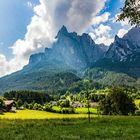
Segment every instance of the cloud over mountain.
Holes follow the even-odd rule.
[[[67,26],[69,31],[75,31],[79,33],[82,33],[87,27],[91,25],[92,21],[93,18],[104,8],[106,0],[89,0],[91,1],[83,0],[40,0],[40,4],[35,6],[33,9],[34,11],[34,15],[32,18],[30,23],[27,27],[27,31],[25,35],[24,39],[18,39],[11,48],[12,48],[12,52],[14,56],[10,61],[6,60],[5,56],[1,55],[2,59],[1,60],[3,65],[0,69],[0,76],[13,72],[20,69],[26,64],[28,63],[29,56],[33,53],[40,51],[46,47],[49,47],[55,36],[57,32],[60,28],[63,25]]]

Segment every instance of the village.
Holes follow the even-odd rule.
[[[80,101],[69,102],[69,101],[65,99],[61,99],[58,101],[51,101],[48,103],[44,105],[44,106],[34,102],[28,105],[26,103],[22,105],[23,104],[18,105],[18,103],[16,101],[12,100],[5,100],[3,101],[3,105],[1,109],[0,110],[1,113],[7,112],[16,113],[18,109],[19,110],[23,110],[27,109],[45,111],[55,112],[58,113],[75,113],[74,111],[72,112],[71,108],[72,109],[80,109],[80,108],[84,110],[83,111],[83,112],[82,111],[81,109],[80,111],[76,113],[80,113],[88,113],[84,111],[88,106],[86,103],[78,102]],[[97,108],[98,105],[92,101],[89,104],[90,108],[95,108],[93,109]],[[92,110],[91,113],[93,113]]]

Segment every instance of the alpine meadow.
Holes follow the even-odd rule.
[[[139,131],[140,129],[140,0],[50,0],[26,0],[22,1],[14,0],[0,0],[0,16],[1,20],[0,25],[0,140],[93,140],[140,140],[140,135]]]

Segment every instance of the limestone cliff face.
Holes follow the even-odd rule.
[[[43,53],[34,54],[30,56],[29,64],[25,66],[22,70],[6,76],[1,78],[0,79],[0,92],[12,90],[42,90],[46,90],[50,91],[57,87],[55,83],[59,83],[61,88],[61,82],[64,77],[68,83],[77,79],[77,76],[81,78],[85,78],[84,75],[90,79],[103,83],[113,85],[134,85],[139,87],[140,75],[140,28],[132,28],[123,38],[115,37],[115,41],[108,47],[102,44],[100,45],[95,44],[95,43],[88,34],[77,35],[75,32],[71,33],[68,32],[64,25],[57,34],[56,39],[51,48],[46,48]],[[87,70],[87,76],[85,75]]]
[[[46,48],[44,53],[35,54],[30,57],[29,65],[32,65],[44,62],[44,66],[46,62],[47,63],[55,63],[57,64],[58,62],[62,64],[62,65],[66,65],[72,69],[82,69],[90,66],[90,65],[103,57],[105,52],[100,45],[96,45],[95,43],[88,34],[83,34],[80,36],[75,33],[76,32],[70,33],[68,32],[65,26],[63,26],[58,33],[56,37],[56,42],[53,43],[52,48]]]
[[[113,59],[112,60],[112,61],[129,62],[133,62],[138,61],[140,52],[140,28],[132,28],[123,38],[119,38],[118,36],[115,37],[115,41],[114,42],[110,47],[105,56],[107,58]]]

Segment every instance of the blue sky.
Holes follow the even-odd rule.
[[[1,0],[0,3],[0,19],[1,17],[0,24],[0,53],[6,54],[5,55],[9,58],[10,58],[12,54],[11,53],[11,49],[10,51],[9,46],[12,46],[15,41],[20,38],[24,38],[24,34],[25,36],[27,26],[30,22],[33,15],[33,11],[31,7],[29,7],[28,2],[27,0]],[[33,3],[36,4],[38,3],[38,0],[32,0]]]
[[[120,36],[127,32],[130,27],[127,22],[121,23],[116,23],[115,16],[120,13],[120,9],[123,5],[124,0],[89,0],[91,1],[83,0],[23,0],[0,0],[0,61],[0,76],[9,73],[13,72],[20,69],[28,63],[29,58],[31,54],[44,50],[44,47],[48,47],[52,43],[55,36],[63,24],[68,27],[68,31],[75,31],[80,34],[84,32],[90,33],[89,34],[97,44],[103,43],[109,45],[113,40],[116,34]]]
[[[109,0],[109,1],[106,6],[107,6],[106,10],[104,10],[110,13],[111,13],[111,18],[115,18],[113,17],[118,13],[120,13],[120,8],[122,8],[124,4],[124,0]],[[122,26],[118,23],[114,24],[110,21],[109,23],[109,20],[106,24],[106,25],[110,25],[111,26],[113,30],[112,29],[112,34],[113,36],[117,34],[118,31],[121,27]],[[127,26],[126,28],[128,29]]]

